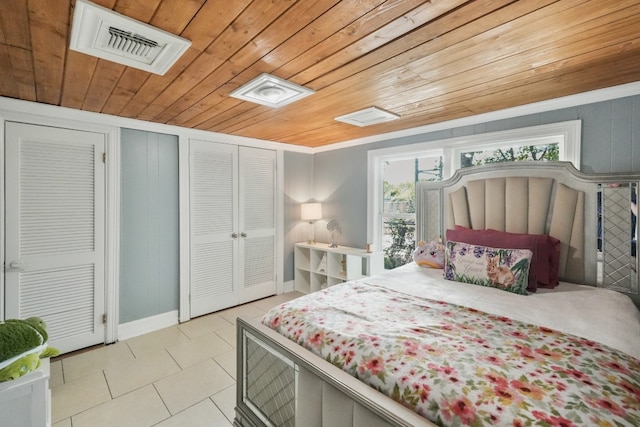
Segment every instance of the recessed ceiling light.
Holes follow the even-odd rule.
[[[398,115],[381,109],[377,107],[371,107],[341,116],[335,118],[335,120],[361,127],[382,123],[400,118]]]
[[[271,75],[263,73],[248,83],[233,91],[230,96],[240,99],[276,108],[283,106],[315,93],[315,91]]]

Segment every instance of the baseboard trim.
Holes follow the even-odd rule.
[[[291,280],[283,283],[283,293],[286,293],[294,291],[295,289],[294,283],[296,283],[292,280]]]
[[[178,310],[173,311],[121,324],[118,327],[118,340],[124,340],[155,331],[178,324]]]

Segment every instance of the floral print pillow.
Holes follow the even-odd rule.
[[[505,249],[488,247],[453,241],[448,241],[446,247],[446,258],[444,271],[445,279],[495,288],[522,295],[527,295],[528,276],[532,254],[529,249]]]

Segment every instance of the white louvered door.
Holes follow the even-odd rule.
[[[239,289],[239,303],[245,303],[276,294],[276,262],[275,258],[276,236],[276,206],[275,202],[276,174],[276,153],[272,150],[268,150],[240,147],[239,156],[240,173],[239,177],[240,197],[239,203],[240,257],[241,285]]]
[[[238,227],[237,216],[238,211],[237,158],[237,146],[191,140],[190,149],[191,273],[191,318],[232,306],[237,304],[237,252],[238,242],[237,231]]]
[[[194,317],[213,312],[276,293],[275,262],[275,152],[196,140],[190,140],[190,199],[191,255],[190,316]]]
[[[105,172],[102,157],[105,147],[104,134],[17,123],[6,122],[6,147],[5,230],[6,234],[5,267],[6,318],[42,317],[48,325],[50,344],[65,352],[105,342],[105,332],[102,317],[105,312],[104,286],[105,206]]]

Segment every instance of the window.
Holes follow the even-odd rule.
[[[476,135],[369,151],[368,226],[368,241],[374,242],[376,249],[385,251],[385,269],[394,268],[411,260],[411,254],[415,245],[415,182],[446,179],[452,176],[457,169],[488,163],[507,161],[530,161],[563,160],[571,161],[579,169],[580,135],[581,121],[563,123]]]
[[[382,162],[382,179],[383,189],[381,221],[382,225],[382,249],[385,253],[385,268],[389,269],[405,264],[411,260],[411,252],[414,246],[416,213],[415,208],[415,183],[421,181],[442,180],[442,154],[438,152],[432,152],[421,157],[399,158],[391,158]]]
[[[525,144],[517,146],[488,148],[484,149],[472,149],[460,152],[460,167],[462,168],[491,163],[495,163],[513,161],[555,161],[559,160],[559,142],[554,139],[545,143],[536,141],[534,145]]]

